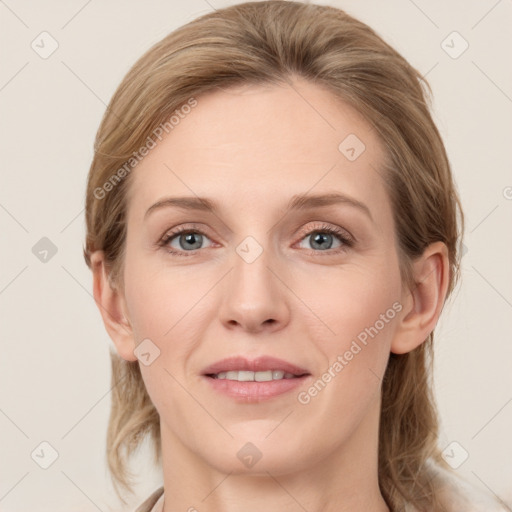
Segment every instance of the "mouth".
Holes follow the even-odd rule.
[[[250,360],[242,356],[238,356],[221,360],[203,370],[202,375],[212,386],[214,390],[235,399],[246,402],[258,402],[269,399],[287,392],[302,384],[311,375],[309,371],[294,364],[283,360],[268,356],[263,356]]]
[[[276,380],[295,378],[310,374],[308,370],[290,362],[270,356],[261,356],[254,359],[249,359],[243,356],[234,356],[218,361],[204,369],[201,374],[212,378],[242,381],[254,381],[258,382]]]
[[[224,379],[242,382],[266,382],[276,380],[299,378],[310,374],[306,373],[298,375],[282,370],[270,370],[253,372],[255,371],[233,370],[235,371],[225,371],[214,374],[207,374],[206,376],[211,378],[224,380]]]

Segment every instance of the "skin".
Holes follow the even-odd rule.
[[[127,248],[124,272],[124,289],[114,290],[107,283],[101,250],[93,255],[94,294],[108,331],[121,357],[135,362],[134,348],[147,337],[161,350],[151,366],[140,365],[148,392],[160,415],[166,512],[197,509],[201,512],[278,510],[283,511],[389,511],[379,491],[377,465],[381,383],[390,352],[405,353],[420,345],[436,325],[446,293],[448,281],[448,259],[445,244],[433,243],[414,263],[415,286],[411,291],[401,282],[391,206],[379,169],[385,150],[371,127],[355,110],[317,86],[296,77],[292,85],[246,86],[201,95],[194,110],[133,170],[127,217]],[[306,368],[311,374],[301,388],[260,403],[243,403],[212,390],[200,375],[205,366],[237,353],[251,358],[267,353]],[[298,392],[309,388],[347,350],[360,332],[372,325],[397,301],[402,308],[307,405],[297,401]],[[347,203],[287,213],[286,206],[292,195],[340,192],[366,204],[373,219]],[[183,256],[169,254],[157,241],[177,226],[190,227],[190,223],[204,233],[201,248]],[[162,208],[143,218],[149,207],[165,196],[203,196],[219,202],[218,213]],[[357,240],[351,248],[333,236],[319,249],[313,231],[324,225],[342,228]],[[348,134],[356,134],[367,148],[355,161],[349,161],[337,148]],[[264,252],[249,264],[235,250],[247,236],[252,236]],[[241,463],[236,453],[249,441],[261,451],[261,459],[250,468]],[[167,246],[186,254],[188,244],[178,234]]]

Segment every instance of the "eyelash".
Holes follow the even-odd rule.
[[[342,247],[332,250],[321,251],[312,249],[309,250],[316,254],[326,253],[327,255],[331,255],[341,253],[354,246],[355,242],[345,231],[339,228],[328,225],[322,225],[307,232],[301,237],[299,241],[315,233],[327,233],[335,236],[343,243]],[[168,233],[158,242],[158,246],[162,247],[167,253],[178,256],[194,256],[200,249],[192,251],[178,251],[169,248],[168,243],[176,237],[182,234],[200,234],[207,237],[209,236],[201,230],[189,227],[179,227]]]

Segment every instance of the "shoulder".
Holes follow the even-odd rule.
[[[160,504],[160,499],[163,495],[164,489],[165,488],[161,487],[154,491],[134,512],[159,512],[159,507],[155,506]]]
[[[436,465],[434,470],[437,476],[439,498],[446,509],[450,512],[459,512],[463,510],[466,512],[509,512],[510,508],[501,504],[499,500],[491,493],[475,486],[463,477],[451,470],[446,469]]]

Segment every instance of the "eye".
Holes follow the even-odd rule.
[[[320,225],[306,232],[301,238],[300,248],[308,248],[302,246],[303,241],[308,241],[311,245],[311,251],[317,254],[321,252],[326,252],[331,255],[345,251],[349,248],[353,247],[355,242],[349,233],[340,228],[329,225]],[[203,231],[192,226],[187,227],[181,226],[165,234],[158,245],[164,248],[168,253],[179,256],[192,256],[199,250],[204,248],[203,245],[205,239],[210,240]]]
[[[314,252],[321,252],[330,251],[329,254],[340,252],[345,250],[353,246],[354,242],[351,236],[342,229],[328,225],[323,225],[309,231],[301,240],[309,241],[311,247]],[[333,247],[337,240],[338,246]],[[333,252],[329,250],[334,249]]]
[[[164,236],[159,245],[163,246],[169,253],[179,255],[189,255],[183,253],[195,253],[195,251],[201,249],[204,239],[209,240],[203,232],[197,229],[184,227],[179,227]]]

